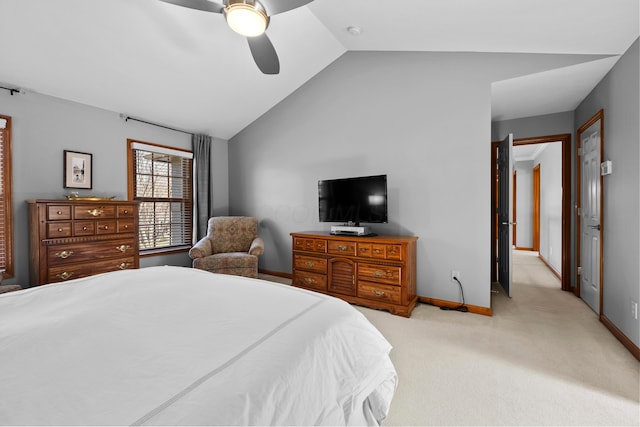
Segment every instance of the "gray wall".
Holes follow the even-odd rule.
[[[539,252],[555,271],[562,275],[562,146],[561,142],[547,143],[543,150],[533,160],[534,165],[540,164],[540,243]]]
[[[569,111],[565,112],[517,119],[492,122],[492,140],[496,141],[504,139],[510,133],[514,133],[514,139],[519,139],[562,134],[567,133],[574,134],[574,111]]]
[[[25,286],[29,283],[28,266],[28,228],[26,200],[40,198],[55,199],[62,198],[72,190],[63,188],[63,149],[91,153],[93,157],[93,190],[79,190],[80,195],[113,196],[120,200],[127,200],[127,138],[190,149],[192,144],[190,135],[132,121],[124,122],[117,113],[32,92],[10,96],[8,91],[0,90],[0,113],[12,117],[13,181],[15,260],[15,277],[5,281]],[[228,208],[227,173],[227,141],[215,140],[213,150],[213,164],[221,168],[216,174],[216,185],[215,208],[226,212]],[[173,255],[143,258],[140,265],[191,265],[186,252]]]
[[[578,107],[575,114],[575,128],[579,127],[592,117],[599,109],[604,109],[604,151],[603,160],[611,160],[613,164],[613,174],[604,177],[603,198],[603,259],[603,308],[602,313],[639,347],[640,345],[640,321],[631,317],[631,301],[640,302],[640,273],[639,269],[640,249],[640,132],[639,120],[640,114],[639,97],[640,91],[639,74],[640,52],[639,41],[637,40],[607,75]]]
[[[466,303],[483,307],[490,307],[490,122],[491,82],[558,66],[560,61],[576,61],[576,57],[547,55],[471,54],[395,52],[348,52],[232,139],[229,146],[230,206],[232,214],[252,214],[260,219],[260,232],[265,239],[266,251],[259,262],[262,269],[291,272],[291,249],[290,232],[305,230],[329,230],[329,224],[318,223],[317,181],[321,179],[386,173],[388,177],[390,224],[373,226],[378,234],[412,234],[418,236],[418,295],[453,301],[460,300],[459,287],[450,280],[450,270],[460,270]]]

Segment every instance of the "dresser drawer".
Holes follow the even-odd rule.
[[[112,205],[100,206],[102,205],[79,205],[74,207],[74,219],[88,219],[111,218],[115,218],[116,207]]]
[[[112,259],[83,264],[70,264],[62,266],[54,267],[48,269],[48,283],[60,282],[107,272],[136,268],[134,257],[126,257],[122,258]]]
[[[372,300],[382,301],[395,304],[401,304],[401,288],[397,286],[387,285],[369,282],[359,281],[357,293],[358,297],[364,298]]]
[[[70,237],[72,234],[72,224],[69,222],[57,222],[53,223],[47,223],[47,238],[51,239],[52,238]]]
[[[295,255],[294,260],[294,265],[296,270],[304,270],[321,273],[327,273],[327,260],[323,258],[312,257],[300,255]]]
[[[132,218],[132,220],[135,216],[135,212],[136,212],[134,205],[119,205],[117,208],[117,217],[121,219],[124,218]]]
[[[318,239],[309,239],[299,238],[295,237],[294,240],[294,250],[305,251],[312,252],[325,253],[327,249],[327,241]]]
[[[134,248],[129,238],[125,240],[116,240],[100,241],[85,243],[76,243],[60,245],[52,245],[47,248],[47,256],[49,265],[54,265],[67,264],[112,258],[116,258],[134,255]]]
[[[360,263],[358,266],[358,279],[380,283],[384,283],[397,286],[401,285],[401,267]]]
[[[402,260],[402,246],[400,245],[386,245],[386,253],[385,258],[391,260],[398,260],[398,261]]]
[[[54,220],[67,220],[71,219],[71,207],[69,206],[47,205],[47,220],[51,221]]]
[[[356,256],[356,242],[329,240],[328,245],[327,252],[331,254],[336,254],[348,256]]]
[[[357,256],[379,259],[385,259],[401,261],[402,259],[402,246],[400,245],[380,244],[358,243],[358,247]]]
[[[96,234],[109,234],[116,233],[117,231],[117,221],[115,220],[99,220],[96,224]]]
[[[117,232],[120,233],[124,233],[135,232],[135,222],[133,218],[131,219],[119,219],[117,222]]]
[[[374,258],[382,259],[386,258],[386,245],[380,244],[374,244],[373,246],[372,244],[372,249],[371,256]]]
[[[93,235],[95,232],[95,221],[78,221],[73,223],[74,231],[74,235],[77,236]]]
[[[301,287],[323,291],[327,291],[327,280],[326,275],[319,274],[310,272],[300,271],[296,270],[294,277],[294,285]]]
[[[372,244],[368,243],[358,243],[357,246],[357,256],[362,257],[371,257],[372,249]]]

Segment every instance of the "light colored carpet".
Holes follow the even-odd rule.
[[[379,311],[357,307],[387,338],[394,347],[391,356],[399,376],[399,383],[386,425],[640,425],[640,364],[599,321],[597,315],[575,296],[560,289],[560,282],[537,257],[525,252],[516,251],[514,255],[514,280],[513,297],[509,298],[501,292],[492,295],[493,317],[447,310],[419,303],[409,319]]]

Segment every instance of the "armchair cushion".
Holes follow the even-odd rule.
[[[257,237],[257,219],[250,217],[214,217],[209,220],[207,237],[211,240],[213,254],[221,253],[240,252],[248,252],[254,239]]]
[[[236,252],[232,253],[222,253],[195,259],[193,263],[194,268],[201,269],[216,273],[237,275],[256,278],[258,269],[258,260],[257,256],[246,253],[241,253]]]

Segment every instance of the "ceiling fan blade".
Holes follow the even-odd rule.
[[[224,6],[218,3],[206,0],[160,0],[160,1],[188,8],[204,11],[212,12],[216,13],[220,13],[224,10]]]
[[[247,39],[252,55],[259,69],[265,74],[278,74],[280,69],[279,59],[273,45],[265,33],[260,36],[254,37],[248,37]]]
[[[271,16],[306,5],[306,4],[311,2],[313,0],[258,0],[263,6],[268,15]]]

